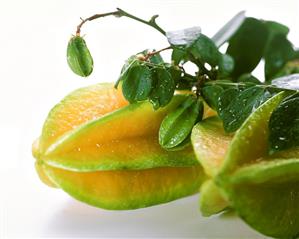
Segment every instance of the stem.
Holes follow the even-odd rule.
[[[259,84],[255,85],[251,83],[241,82],[223,82],[220,80],[216,80],[214,81],[209,81],[204,83],[204,86],[213,85],[223,86],[242,87],[251,87],[255,86],[256,87],[260,87],[262,88],[275,90],[279,92],[281,91],[292,92],[299,92],[299,91],[290,89],[287,89],[279,87],[273,85],[269,85]]]
[[[197,77],[190,74],[186,72],[183,66],[178,66],[181,70],[183,72],[183,76],[189,78],[189,79],[193,79],[194,83],[195,82],[197,81]]]
[[[204,74],[208,76],[210,79],[211,80],[215,80],[215,77],[213,73],[205,68],[204,63],[198,59],[196,59],[192,57],[191,61],[195,63],[198,66],[199,70],[198,75],[204,75]]]
[[[150,20],[148,21],[144,20],[133,15],[119,8],[117,8],[117,11],[110,12],[101,14],[96,14],[92,16],[85,19],[80,19],[82,20],[80,24],[77,26],[76,35],[79,36],[80,36],[82,26],[87,22],[90,21],[100,18],[108,16],[123,17],[127,17],[131,19],[135,20],[152,27],[157,30],[162,34],[163,34],[165,37],[166,33],[156,22],[157,15],[152,16]]]
[[[198,61],[197,64],[196,64],[201,72],[202,73],[206,75],[212,80],[216,79],[215,78],[211,72],[205,68],[204,64],[203,63]]]
[[[160,16],[158,15],[156,15],[152,16],[150,20],[148,21],[146,21],[130,14],[119,8],[117,8],[118,12],[119,12],[120,16],[124,16],[140,22],[150,26],[154,28],[159,31],[159,32],[165,36],[166,34],[166,32],[156,23],[156,19]]]
[[[170,46],[166,47],[160,50],[147,53],[144,59],[146,61],[151,57],[162,52],[166,50],[173,49],[171,48],[173,47]]]
[[[113,15],[113,16],[118,17],[119,12],[117,11],[113,11],[115,12],[110,12],[102,14],[96,14],[92,16],[85,19],[82,19],[81,17],[81,23],[77,26],[76,35],[76,36],[80,36],[82,26],[88,21],[90,21],[100,18]]]
[[[236,86],[234,87],[242,86],[240,87],[244,86],[248,86],[252,85],[252,84],[244,82],[245,83],[241,82],[222,82],[221,80],[217,80],[215,81],[209,81],[204,84],[207,85],[211,85],[226,86]],[[267,85],[260,85],[258,86],[264,87]]]

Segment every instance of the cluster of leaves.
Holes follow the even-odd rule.
[[[175,91],[176,85],[180,78],[181,74],[180,68],[169,64],[165,63],[159,53],[151,56],[146,59],[147,54],[150,52],[146,50],[133,56],[128,59],[122,69],[120,77],[115,86],[118,87],[119,83],[123,84],[121,85],[124,97],[131,103],[142,101],[148,99],[153,105],[154,109],[157,109],[161,107],[165,106],[169,103],[173,96]]]
[[[126,61],[115,87],[121,87],[125,98],[131,103],[147,100],[151,102],[155,111],[169,103],[177,90],[187,90],[189,97],[176,109],[167,116],[162,123],[159,134],[160,145],[167,150],[178,150],[188,144],[192,127],[203,118],[204,102],[216,111],[223,122],[223,126],[226,132],[231,133],[235,132],[255,109],[280,91],[286,91],[289,97],[285,99],[272,115],[269,126],[270,132],[270,153],[299,145],[299,97],[297,93],[298,87],[294,82],[298,83],[299,75],[290,75],[299,72],[299,54],[287,37],[289,28],[277,22],[260,20],[250,17],[245,17],[244,12],[240,12],[225,25],[211,38],[202,33],[198,27],[165,33],[159,26],[159,31],[166,36],[170,45],[167,49],[172,50],[171,63],[166,63],[158,52],[145,50],[132,56]],[[68,64],[74,72],[82,76],[88,76],[92,70],[93,62],[84,40],[79,35],[71,39],[68,48]],[[265,79],[263,83],[251,74],[262,59],[265,63],[264,71]],[[188,74],[183,67],[186,62],[191,62],[197,66],[197,71],[193,74]],[[225,43],[229,44],[226,51],[222,53],[219,48]],[[150,21],[147,24],[157,28],[157,24]],[[289,75],[288,77],[276,79],[275,78]]]

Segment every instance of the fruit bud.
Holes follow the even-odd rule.
[[[89,76],[92,73],[93,69],[93,60],[91,55],[88,49],[85,41],[82,37],[78,36],[73,36],[70,40],[67,47],[67,61],[69,66],[74,73],[80,76],[85,77]]]

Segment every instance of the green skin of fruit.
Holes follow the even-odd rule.
[[[268,147],[268,122],[271,114],[285,95],[280,93],[266,102],[260,107],[248,118],[237,132],[230,146],[223,165],[219,173],[216,177],[216,181],[228,198],[230,203],[239,215],[246,222],[252,227],[263,234],[277,238],[296,238],[299,234],[299,206],[298,202],[299,198],[299,149],[294,149],[268,156],[267,151]]]
[[[40,139],[40,150],[33,155],[42,163],[44,172],[54,184],[75,198],[91,205],[102,208],[116,210],[123,210],[140,208],[168,202],[182,197],[197,193],[201,184],[206,177],[196,159],[191,147],[181,152],[171,152],[161,149],[161,153],[143,155],[139,157],[134,157],[134,155],[127,155],[127,160],[125,163],[121,157],[126,155],[115,155],[108,154],[100,156],[95,154],[93,158],[82,158],[78,151],[72,154],[71,151],[77,147],[76,142],[78,138],[87,137],[89,133],[96,129],[100,129],[113,121],[117,123],[119,119],[128,119],[140,114],[143,118],[151,117],[155,114],[161,117],[161,121],[166,114],[175,107],[179,105],[185,98],[184,96],[175,96],[173,101],[167,106],[155,112],[151,106],[148,102],[133,104],[122,108],[97,119],[90,121],[63,135],[56,141],[48,147],[44,147],[43,136],[44,134],[47,141],[47,127],[43,127],[43,133]],[[172,168],[179,167],[190,168],[190,178],[185,179],[178,176],[176,181],[171,185],[163,186],[164,182],[159,181],[159,175],[155,178],[157,184],[155,187],[155,181],[152,182],[152,188],[139,195],[131,196],[129,192],[132,185],[124,185],[118,189],[121,192],[127,192],[122,197],[113,199],[108,196],[97,197],[93,192],[92,186],[86,186],[83,181],[75,183],[67,176],[77,172],[78,175],[96,171],[107,171],[122,172],[123,169],[138,170],[137,172],[151,168],[168,167]],[[59,114],[60,106],[58,105],[50,112],[49,117],[55,118],[55,114]],[[81,94],[79,90],[66,97],[62,102],[65,103],[75,95]],[[64,174],[57,174],[54,170],[63,170]],[[158,142],[158,132],[155,140]],[[135,122],[139,125],[143,122]],[[153,137],[148,140],[154,140]]]
[[[299,149],[295,148],[278,152],[272,155],[267,155],[268,145],[268,123],[271,113],[277,106],[284,96],[282,93],[269,100],[260,107],[248,118],[237,132],[229,146],[223,163],[218,167],[213,167],[205,157],[211,151],[215,144],[208,145],[206,142],[214,142],[227,140],[227,136],[221,128],[221,122],[215,117],[207,119],[199,123],[195,126],[191,137],[194,149],[198,159],[203,166],[207,174],[212,178],[204,183],[201,188],[200,208],[203,215],[208,216],[221,211],[221,204],[225,202],[224,198],[228,200],[230,205],[234,208],[241,218],[253,228],[266,235],[278,238],[296,238],[299,233],[299,222],[298,218],[299,208],[298,202],[299,198],[299,188],[298,184],[299,178]],[[215,155],[219,158],[220,155]]]
[[[69,66],[74,73],[80,76],[85,77],[89,76],[92,73],[93,69],[93,60],[91,55],[88,49],[85,41],[82,37],[78,36],[73,36],[70,40],[67,47],[67,61]]]
[[[228,208],[228,203],[227,201],[223,196],[217,185],[216,185],[212,179],[208,179],[210,180],[205,181],[201,187],[200,192],[200,194],[199,207],[202,215],[206,217],[219,213],[223,211]]]

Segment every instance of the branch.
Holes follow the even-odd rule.
[[[76,35],[79,36],[80,36],[82,26],[86,23],[86,22],[95,20],[96,19],[108,16],[123,17],[127,17],[134,20],[142,23],[152,27],[160,32],[161,34],[166,35],[166,33],[156,22],[157,15],[152,16],[150,20],[148,21],[144,20],[133,15],[119,8],[117,8],[117,11],[100,14],[96,14],[92,16],[85,19],[80,19],[82,20],[80,24],[77,26]]]
[[[145,61],[146,61],[151,57],[162,52],[166,50],[173,49],[171,48],[173,47],[170,46],[166,47],[157,51],[150,52],[145,55],[144,60]]]

